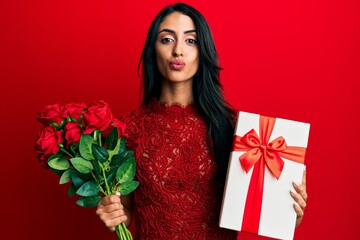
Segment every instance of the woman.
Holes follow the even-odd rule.
[[[219,228],[218,223],[223,188],[234,128],[235,111],[224,101],[219,76],[218,58],[210,30],[203,16],[195,9],[185,4],[179,3],[165,8],[155,17],[150,27],[140,61],[143,74],[143,99],[142,106],[121,119],[127,123],[129,134],[127,141],[128,147],[134,150],[137,163],[137,179],[140,183],[139,187],[133,192],[133,196],[105,196],[97,207],[97,214],[110,230],[114,231],[116,225],[124,222],[129,225],[134,214],[137,239],[236,239],[237,235],[235,231]],[[297,204],[293,206],[298,215],[297,226],[301,221],[305,206],[306,194],[305,185],[295,186],[297,193],[292,194]]]

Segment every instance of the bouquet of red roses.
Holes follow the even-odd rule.
[[[55,104],[47,106],[39,113],[36,119],[43,124],[36,139],[35,148],[40,163],[46,168],[51,168],[54,172],[60,176],[60,184],[71,182],[68,192],[68,196],[80,196],[76,203],[83,207],[92,207],[97,205],[103,196],[113,194],[117,191],[124,195],[128,194],[137,188],[139,182],[133,180],[135,175],[136,165],[133,155],[133,151],[126,149],[126,143],[125,124],[114,117],[109,106],[106,102],[100,100],[91,102],[87,107],[84,103],[70,103],[65,105]],[[124,222],[116,227],[116,232],[119,239],[127,240],[132,238],[130,231],[127,229]]]

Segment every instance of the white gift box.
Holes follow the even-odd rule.
[[[279,179],[273,176],[268,167],[265,165],[263,184],[262,202],[259,209],[260,215],[258,222],[258,231],[253,233],[264,236],[281,239],[293,239],[296,220],[296,213],[293,207],[294,201],[289,192],[294,189],[292,183],[301,183],[304,169],[304,164],[281,157],[284,163]],[[244,211],[249,188],[250,181],[253,173],[254,166],[246,173],[238,158],[248,150],[242,151],[232,151],[230,155],[229,163],[220,216],[219,223],[220,227],[239,231],[243,231]],[[274,127],[270,136],[269,143],[278,137],[282,136],[285,140],[287,146],[307,147],[310,124],[306,123],[278,118],[276,118]],[[261,115],[239,111],[234,135],[242,137],[252,129],[254,129],[258,135],[260,130],[259,123]]]

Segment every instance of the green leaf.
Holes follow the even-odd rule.
[[[104,180],[103,176],[100,176],[99,180],[98,181],[100,186],[104,186]]]
[[[117,171],[119,168],[127,159],[123,158],[125,157],[118,154],[117,154],[113,156],[110,163],[110,169],[106,174],[106,178],[108,183],[112,183],[114,182]],[[103,180],[101,177],[101,182],[99,183],[103,184]]]
[[[71,173],[72,169],[67,169],[61,176],[59,183],[62,184],[64,184],[71,181]]]
[[[127,182],[133,180],[133,179],[135,175],[136,166],[135,159],[133,158],[131,158],[127,160],[118,168],[116,175],[116,180],[121,183]]]
[[[125,182],[121,184],[118,186],[118,190],[122,195],[126,195],[132,192],[138,187],[139,183],[138,181],[131,181],[129,182]]]
[[[111,160],[113,156],[114,155],[118,153],[120,148],[121,142],[121,138],[118,138],[117,141],[115,148],[113,150],[107,149],[107,150],[109,154],[109,159]]]
[[[114,128],[109,134],[106,139],[106,145],[107,149],[112,150],[116,147],[118,140],[118,129],[116,128]]]
[[[71,178],[74,185],[76,189],[80,188],[86,181],[79,176],[80,174],[76,171],[71,171]]]
[[[107,161],[109,157],[109,154],[106,149],[101,146],[97,145],[98,144],[93,143],[91,147],[92,149],[92,153],[95,159],[100,162],[102,163]]]
[[[97,177],[101,175],[101,171],[100,166],[98,161],[95,160],[93,161],[92,162],[95,172],[95,174]]]
[[[111,160],[110,165],[111,169],[113,167],[117,168],[123,163],[127,160],[127,159],[122,156],[118,154],[117,154],[113,155],[113,156]]]
[[[68,169],[70,165],[68,161],[64,158],[57,157],[50,159],[49,158],[48,165],[53,169],[60,170],[64,170]]]
[[[73,183],[69,186],[68,191],[68,196],[75,196],[76,195],[76,191],[77,191],[75,186]]]
[[[79,150],[81,155],[84,159],[91,160],[93,160],[94,159],[92,154],[91,147],[91,146],[93,142],[93,138],[90,136],[92,135],[82,134],[80,140]]]
[[[116,174],[118,168],[112,168],[105,174],[107,175],[106,178],[108,183],[113,183],[115,178]]]
[[[76,158],[71,158],[70,161],[76,170],[77,170],[81,173],[85,173],[83,174],[89,173],[93,170],[93,166],[90,161],[84,159],[79,157],[74,157]]]
[[[119,152],[118,150],[117,154],[121,154],[123,152],[127,150],[126,145],[126,138],[122,137],[120,143],[119,148]]]
[[[134,151],[130,150],[126,150],[124,151],[120,153],[119,153],[124,159],[128,159],[133,157]]]
[[[79,188],[75,193],[81,196],[90,197],[88,196],[93,196],[97,195],[100,190],[100,189],[96,182],[92,181],[88,181]]]
[[[54,158],[65,158],[66,160],[67,155],[61,151],[58,151],[57,153],[49,157],[48,161]]]
[[[97,206],[101,199],[101,197],[97,195],[95,196],[87,197],[83,197],[79,198],[76,202],[76,204],[83,207],[88,207],[86,208]]]

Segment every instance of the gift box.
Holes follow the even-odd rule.
[[[301,183],[304,169],[305,152],[307,147],[310,124],[301,122],[278,118],[267,117],[240,111],[237,119],[234,136],[233,149],[230,156],[219,222],[220,227],[240,231],[248,232],[279,239],[293,239],[297,214],[292,206],[295,202],[289,192],[294,189],[292,183]]]

